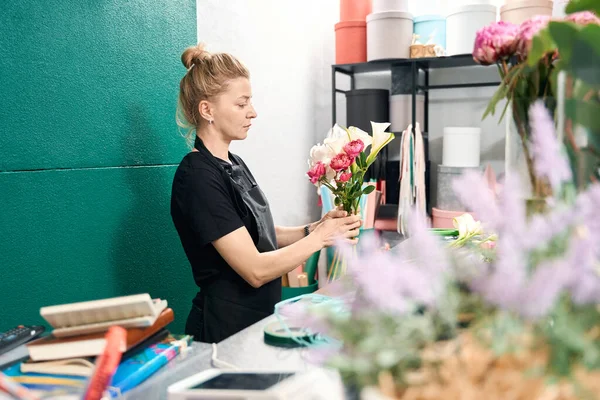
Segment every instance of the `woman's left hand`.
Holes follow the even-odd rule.
[[[318,221],[312,224],[311,223],[310,232],[314,231],[314,229],[324,222],[329,219],[341,218],[345,217],[349,214],[348,213],[342,209],[338,208],[337,208],[330,211],[326,214]],[[360,209],[358,212],[360,213]]]

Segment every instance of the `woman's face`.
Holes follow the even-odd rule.
[[[251,125],[252,121],[257,115],[251,102],[252,94],[250,82],[247,78],[237,78],[229,81],[227,90],[219,95],[214,99],[213,106],[214,126],[223,136],[226,140],[242,140],[246,138]]]

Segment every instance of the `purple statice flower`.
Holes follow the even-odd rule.
[[[522,235],[522,245],[524,250],[533,250],[545,245],[552,239],[562,233],[574,223],[577,218],[577,213],[570,207],[555,208],[545,214],[536,214],[531,216],[526,229]]]
[[[486,301],[503,309],[513,310],[518,305],[522,290],[525,284],[527,269],[525,256],[520,247],[518,240],[510,236],[500,236],[496,246],[498,255],[494,266],[483,273],[471,282],[471,286],[472,290],[480,294]]]
[[[597,212],[600,207],[600,184],[596,183],[589,186],[586,191],[580,194],[577,199],[576,206],[577,213],[580,220],[584,221],[589,228],[590,231],[595,232],[600,232],[600,213]]]
[[[469,210],[471,210],[487,229],[495,231],[501,222],[503,217],[498,207],[496,196],[482,175],[474,171],[468,171],[452,182],[454,192],[463,205]]]
[[[533,37],[537,35],[540,31],[546,27],[552,18],[549,16],[539,15],[523,22],[520,26],[516,36],[517,48],[517,52],[523,59],[526,58],[531,48]]]
[[[547,178],[552,187],[556,191],[562,183],[572,178],[571,170],[568,161],[561,151],[561,146],[556,136],[554,122],[542,101],[538,100],[530,107],[530,122],[532,133],[532,156],[534,164],[534,170],[539,177]]]
[[[409,303],[399,288],[402,265],[397,262],[395,262],[380,251],[373,251],[369,249],[360,257],[352,259],[349,266],[349,270],[363,298],[370,304],[380,310],[396,314],[405,314],[409,309]]]
[[[442,293],[445,276],[449,264],[442,246],[441,241],[429,233],[424,218],[418,217],[414,212],[409,214],[410,238],[403,244],[401,252],[383,251],[376,248],[367,248],[363,242],[360,256],[351,259],[349,270],[356,284],[361,295],[357,302],[364,298],[365,304],[359,304],[361,308],[373,307],[377,309],[396,314],[403,314],[412,310],[416,303],[435,306]]]
[[[560,295],[568,286],[571,279],[571,271],[568,265],[560,260],[546,262],[537,266],[527,284],[523,287],[516,310],[519,314],[526,318],[535,319],[545,316],[552,309]]]
[[[593,13],[589,11],[581,11],[583,12],[578,12],[566,16],[565,20],[568,21],[573,22],[579,25],[600,24],[600,19]]]
[[[305,328],[310,330],[315,333],[328,334],[331,328],[325,317],[321,316],[316,313],[311,311],[307,306],[307,304],[297,300],[296,302],[284,304],[279,310],[279,314],[286,319],[287,323],[294,326]]]
[[[332,358],[340,353],[340,349],[336,346],[329,344],[324,345],[320,345],[311,347],[303,354],[303,358],[310,363],[315,365],[322,366],[326,365]]]
[[[593,184],[584,192],[579,195],[576,201],[575,208],[578,217],[574,229],[573,237],[568,250],[567,259],[573,270],[573,277],[570,287],[573,300],[577,303],[583,304],[600,302],[600,216],[598,212],[600,205],[600,184]]]
[[[570,282],[569,287],[573,301],[578,304],[595,304],[600,302],[600,271],[598,271],[598,261],[600,254],[598,250],[598,235],[592,235],[583,228],[579,228],[582,230],[571,242],[567,258],[569,264],[572,270],[572,278]]]
[[[499,198],[499,208],[502,216],[498,227],[504,236],[520,237],[525,230],[526,224],[526,207],[523,194],[521,182],[517,174],[510,174],[505,180]]]
[[[491,24],[479,30],[476,35],[473,52],[473,59],[478,63],[484,65],[491,65],[504,58],[508,58],[514,54],[516,50],[516,36],[519,29],[517,25],[503,21],[499,21]]]

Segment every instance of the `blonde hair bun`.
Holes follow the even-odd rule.
[[[193,65],[198,64],[202,62],[211,58],[211,53],[205,50],[205,46],[203,43],[199,43],[199,44],[189,47],[182,53],[181,60],[186,69],[190,69]]]

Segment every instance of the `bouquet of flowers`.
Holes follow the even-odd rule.
[[[318,187],[325,186],[331,191],[334,197],[334,204],[350,214],[357,214],[359,210],[359,203],[361,196],[371,193],[376,188],[372,185],[364,186],[364,177],[369,168],[375,161],[380,151],[394,139],[394,134],[386,131],[391,123],[381,123],[371,122],[372,128],[372,136],[356,127],[343,128],[336,124],[330,131],[322,144],[317,144],[311,148],[308,162],[309,168],[307,175],[313,185]],[[337,251],[330,269],[330,279],[344,273],[346,262]]]

